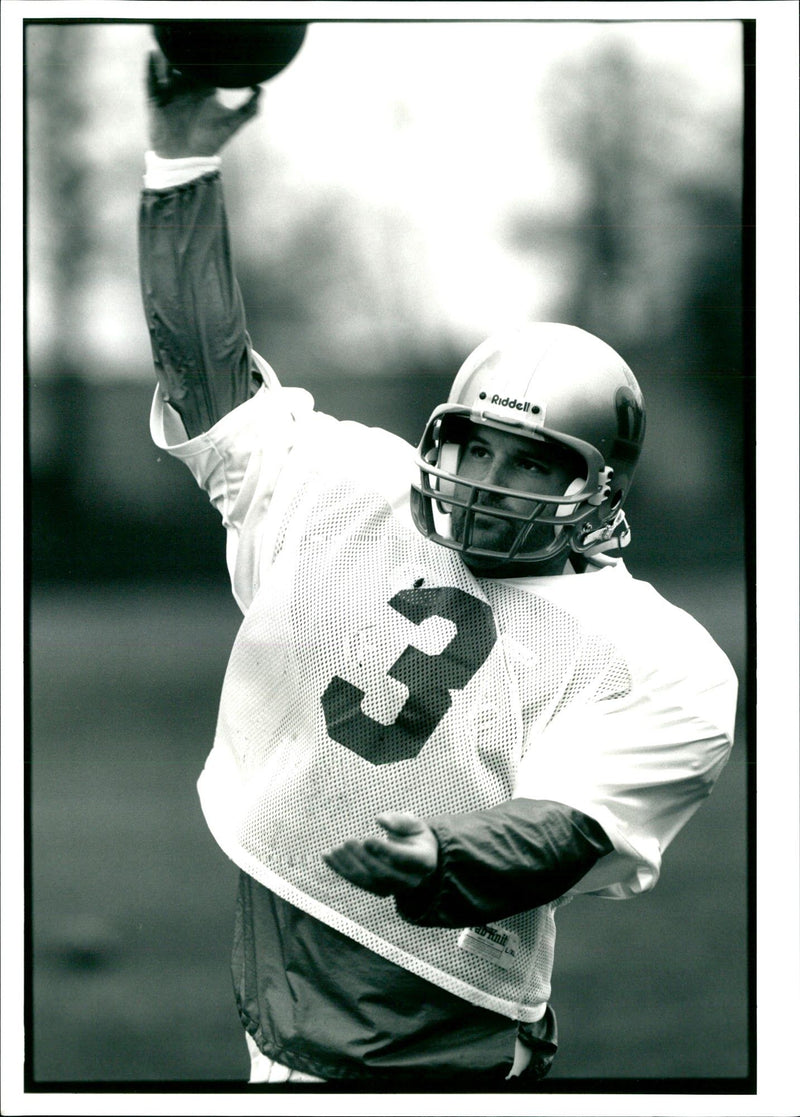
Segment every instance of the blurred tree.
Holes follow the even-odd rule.
[[[37,282],[42,282],[41,269],[47,268],[47,305],[41,326],[55,341],[60,372],[79,373],[86,359],[81,327],[87,280],[87,260],[98,235],[90,200],[90,172],[82,142],[89,106],[89,87],[84,78],[90,59],[90,41],[80,26],[27,27],[26,60],[27,101],[26,156],[29,210],[37,219],[29,223],[29,244],[35,264]]]
[[[561,309],[568,319],[599,335],[613,337],[621,347],[646,335],[651,346],[674,342],[676,333],[685,333],[685,313],[696,291],[696,275],[706,269],[706,279],[722,277],[726,293],[717,301],[728,329],[731,320],[740,318],[741,304],[735,293],[740,280],[741,118],[715,109],[704,112],[683,71],[637,56],[626,42],[612,42],[586,57],[571,59],[554,68],[543,95],[551,145],[566,184],[572,180],[577,198],[574,212],[566,221],[528,212],[513,214],[506,230],[506,241],[525,253],[556,249],[571,262],[573,282]],[[706,290],[707,306],[714,292]]]
[[[622,42],[612,42],[586,59],[571,60],[554,70],[546,93],[553,150],[564,163],[563,177],[577,181],[578,203],[568,220],[517,212],[507,227],[507,240],[522,253],[559,253],[569,262],[571,281],[557,315],[604,338],[627,358],[643,385],[651,419],[641,475],[647,484],[634,487],[630,508],[635,512],[643,491],[654,515],[643,515],[636,541],[657,556],[668,537],[676,560],[713,557],[725,560],[741,558],[743,527],[743,411],[741,163],[742,139],[740,115],[703,110],[685,76],[666,65],[642,61]]]
[[[29,225],[29,256],[34,258],[35,281],[42,282],[47,268],[46,296],[35,323],[48,339],[61,386],[56,396],[52,392],[52,379],[40,377],[41,368],[30,356],[42,339],[29,333],[27,357],[27,397],[33,474],[31,550],[34,577],[55,553],[66,572],[75,569],[82,540],[73,528],[81,513],[75,503],[79,477],[89,435],[84,377],[85,355],[83,324],[87,272],[86,263],[96,233],[89,199],[87,163],[76,140],[86,116],[87,86],[83,79],[88,59],[88,40],[78,27],[62,26],[46,29],[28,27],[26,34],[26,67],[28,106],[27,151],[28,210],[37,216]],[[91,517],[90,507],[82,510]]]
[[[641,145],[636,126],[641,107],[634,81],[635,63],[627,48],[615,44],[593,57],[583,69],[570,64],[554,77],[552,132],[562,153],[582,168],[584,175],[583,200],[574,222],[577,236],[575,279],[569,302],[569,320],[582,324],[593,333],[609,329],[609,313],[620,319],[624,313],[619,294],[626,287],[635,259],[635,234],[630,224],[635,208],[637,162],[641,159]]]
[[[284,154],[267,144],[270,172],[269,188],[261,190],[250,174],[229,176],[227,188],[237,218],[232,233],[237,272],[253,341],[292,383],[319,372],[329,376],[359,374],[398,376],[412,369],[445,367],[452,359],[452,348],[437,309],[426,296],[431,289],[427,258],[419,229],[408,211],[385,202],[370,201],[354,187],[333,184],[323,187],[299,183]]]

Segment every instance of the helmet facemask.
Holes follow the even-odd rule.
[[[538,456],[567,471],[562,493],[509,488],[463,476],[460,465],[472,418],[467,408],[445,404],[432,414],[420,444],[416,463],[420,470],[420,484],[412,486],[412,510],[417,528],[430,539],[460,552],[466,561],[521,564],[544,563],[573,549],[581,549],[581,537],[599,526],[598,513],[609,492],[609,473],[598,450],[586,443],[541,428],[534,434],[526,429],[484,420],[477,426],[523,436],[534,444]],[[489,545],[478,538],[493,520],[499,526],[491,533],[496,537]]]

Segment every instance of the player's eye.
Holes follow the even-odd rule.
[[[520,465],[522,469],[526,471],[545,475],[551,472],[550,467],[545,463],[539,460],[531,458],[520,459]]]
[[[489,456],[488,448],[482,443],[474,442],[467,443],[466,454],[470,457],[478,460],[482,460]]]

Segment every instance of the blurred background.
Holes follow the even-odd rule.
[[[490,331],[530,318],[571,322],[601,336],[624,356],[640,380],[649,408],[646,452],[630,502],[629,568],[704,623],[730,657],[742,685],[735,752],[711,799],[671,847],[656,891],[629,903],[578,900],[561,913],[553,983],[563,1045],[550,1080],[553,1090],[598,1079],[635,1090],[655,1080],[741,1079],[749,1070],[748,938],[747,541],[750,457],[747,268],[743,273],[744,27],[740,22],[313,22],[298,58],[265,88],[261,117],[225,149],[224,176],[236,264],[253,341],[285,383],[307,386],[328,413],[386,427],[414,442],[465,355]],[[156,452],[146,424],[154,380],[138,285],[136,220],[147,135],[141,82],[152,32],[143,22],[30,22],[25,29],[30,768],[28,1071],[37,1084],[242,1081],[248,1064],[228,971],[236,872],[206,832],[193,786],[212,740],[220,685],[239,618],[227,584],[223,530],[182,465]]]

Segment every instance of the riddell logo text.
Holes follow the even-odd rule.
[[[531,406],[530,402],[519,401],[515,398],[511,399],[507,397],[501,398],[497,393],[491,397],[490,403],[494,405],[506,407],[526,412],[531,411]],[[538,408],[533,408],[534,412],[538,411]]]

